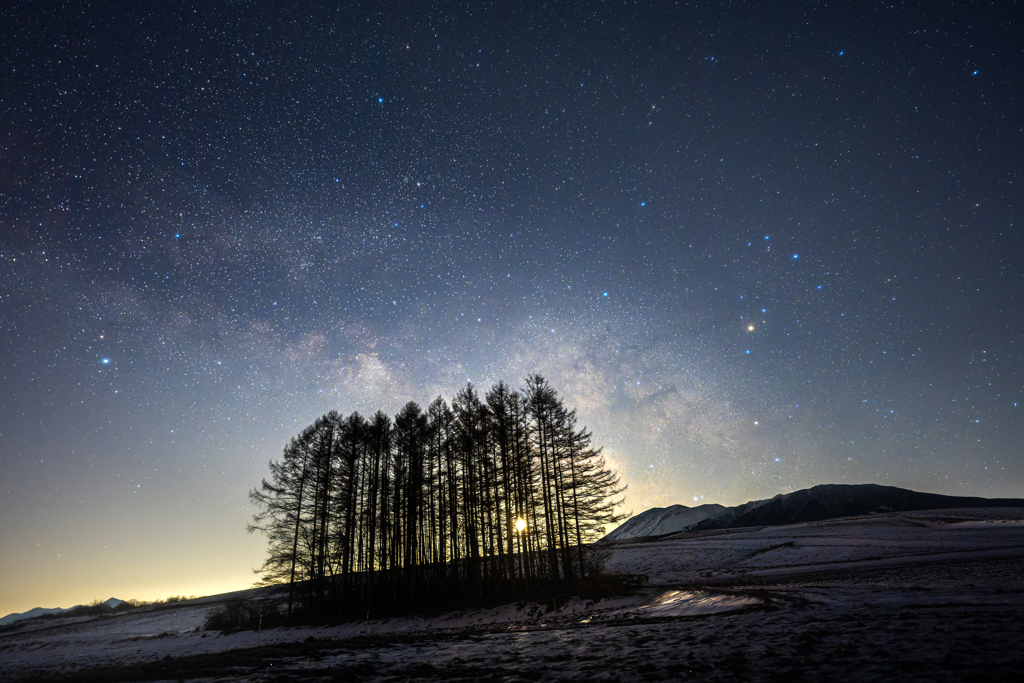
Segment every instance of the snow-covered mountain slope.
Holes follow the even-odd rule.
[[[695,524],[727,508],[717,504],[705,504],[692,508],[682,505],[675,505],[665,508],[652,508],[629,519],[606,536],[604,540],[613,540],[660,535],[679,531],[690,525]]]
[[[0,618],[0,626],[7,625],[21,620],[35,618],[49,614],[58,614],[65,613],[78,608],[86,607],[82,605],[77,605],[70,608],[45,608],[37,607],[22,613],[13,613]],[[113,609],[125,602],[116,598],[110,598],[101,604]]]
[[[967,508],[1006,507],[1024,507],[1024,499],[990,499],[975,497],[962,497],[920,492],[893,487],[870,484],[851,485],[826,484],[785,494],[780,494],[770,499],[751,501],[742,505],[725,509],[687,527],[688,531],[775,525],[811,522],[872,513]]]

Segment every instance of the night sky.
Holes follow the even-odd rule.
[[[676,3],[402,3],[204,2],[199,9],[139,9],[142,4],[23,2],[4,3],[0,21],[0,613],[117,597],[146,599],[247,588],[263,558],[265,540],[245,533],[248,497],[288,439],[327,410],[368,414],[502,380],[519,387],[527,373],[542,372],[590,429],[628,488],[625,510],[708,501],[732,505],[822,483],[876,483],[955,495],[1024,496],[1024,50],[1021,3]]]

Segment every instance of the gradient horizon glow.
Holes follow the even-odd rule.
[[[246,588],[263,559],[264,539],[247,533],[248,496],[291,437],[327,410],[395,413],[406,401],[450,397],[469,381],[484,391],[500,379],[517,388],[532,371],[546,375],[628,485],[626,511],[675,504],[737,504],[823,483],[875,483],[954,495],[1024,497],[1024,411],[1021,85],[1024,57],[1012,12],[991,6],[763,4],[611,5],[603,3],[389,5],[379,8],[211,2],[187,11],[107,3],[20,2],[0,12],[0,359],[0,614],[114,598],[152,599]]]

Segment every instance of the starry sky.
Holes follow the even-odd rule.
[[[1020,3],[749,2],[401,3],[204,2],[200,5],[41,1],[5,3],[0,15],[0,581],[0,614],[111,597],[149,599],[245,588],[263,559],[264,540],[247,534],[248,496],[291,436],[328,409],[369,414],[504,379],[516,387],[528,373],[542,372],[579,415],[629,488],[625,509],[711,502],[732,505],[822,483],[876,483],[957,495],[1024,496],[1023,60]]]

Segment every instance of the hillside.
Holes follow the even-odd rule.
[[[666,508],[651,508],[629,519],[604,537],[604,540],[616,540],[660,535],[683,530],[687,526],[695,524],[726,509],[722,506],[717,504],[706,504],[691,508],[683,505],[673,505]]]
[[[693,534],[679,533],[610,542],[606,571],[647,577],[629,594],[557,598],[394,617],[223,632],[204,627],[211,613],[270,595],[262,588],[95,616],[40,619],[0,630],[0,683],[235,680],[316,683],[326,680],[392,681],[551,680],[737,680],[763,682],[782,680],[906,680],[908,670],[919,680],[1019,680],[1021,668],[1020,643],[1024,641],[1024,595],[1019,588],[1024,562],[1024,507],[981,507],[912,512],[890,512],[834,520]]]
[[[785,494],[780,494],[770,499],[751,501],[739,506],[727,508],[687,527],[687,531],[778,525],[819,521],[836,518],[875,513],[946,509],[1002,507],[1024,507],[1024,499],[992,499],[941,495],[873,484],[848,485],[826,484]]]
[[[6,625],[27,619],[31,619],[47,615],[51,615],[58,616],[72,611],[86,608],[88,606],[82,605],[77,605],[70,608],[47,608],[37,607],[22,613],[12,613],[0,618],[0,626]],[[110,598],[100,604],[109,608],[114,609],[125,602],[116,598]]]

